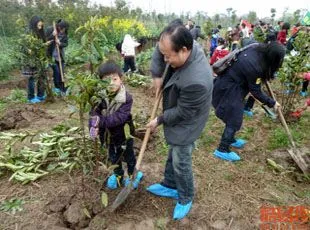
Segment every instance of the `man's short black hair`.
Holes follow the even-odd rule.
[[[123,74],[121,68],[113,61],[110,60],[100,65],[98,69],[98,74],[100,79],[102,79],[108,75],[117,73],[120,76],[118,77],[122,77]]]
[[[179,52],[183,47],[185,47],[189,50],[191,50],[193,46],[193,38],[190,32],[185,26],[176,24],[172,24],[170,25],[169,25],[164,29],[160,35],[160,40],[164,38],[162,37],[169,36],[170,38],[170,40],[172,44],[172,48],[175,52]]]

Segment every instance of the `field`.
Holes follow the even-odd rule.
[[[146,191],[147,186],[162,179],[167,151],[167,146],[163,139],[162,129],[152,136],[142,163],[142,170],[145,176],[138,189],[132,192],[124,204],[113,213],[103,206],[101,200],[101,194],[104,190],[108,196],[108,205],[111,205],[120,190],[110,191],[105,187],[105,180],[108,175],[106,171],[100,171],[99,180],[95,180],[92,174],[85,176],[80,169],[76,169],[69,173],[65,171],[54,172],[35,181],[24,185],[15,181],[9,181],[11,174],[3,171],[0,180],[0,201],[2,209],[7,200],[16,199],[7,211],[0,211],[0,229],[51,229],[55,230],[68,229],[208,229],[259,229],[260,223],[260,211],[263,206],[273,207],[292,206],[299,206],[310,207],[310,192],[309,177],[303,175],[290,157],[286,150],[290,145],[282,127],[278,121],[273,121],[265,116],[263,111],[257,104],[254,110],[255,114],[253,118],[245,118],[243,128],[237,135],[249,141],[245,148],[239,152],[242,159],[239,163],[230,163],[214,158],[212,154],[218,143],[223,127],[221,121],[217,119],[212,111],[205,130],[196,144],[196,148],[193,154],[193,166],[195,181],[195,195],[194,204],[189,216],[181,221],[172,221],[172,214],[175,203],[173,200],[153,196]],[[25,80],[13,72],[9,78],[0,82],[1,94],[1,116],[0,125],[1,129],[14,133],[21,133],[27,131],[49,132],[55,126],[61,124],[78,125],[79,121],[77,115],[69,116],[71,112],[63,99],[57,98],[55,103],[41,103],[34,105],[27,105],[21,98],[13,100],[13,95],[20,94],[25,95]],[[127,84],[129,92],[133,95],[134,101],[132,114],[136,117],[147,119],[154,101],[154,95],[150,83],[144,86],[132,87]],[[289,123],[301,151],[309,153],[310,143],[308,130],[310,114],[306,111],[298,122]],[[267,159],[271,159],[284,168],[279,169],[267,163]],[[141,144],[141,139],[135,138],[135,144],[137,152]],[[309,225],[309,221],[303,225],[305,230]],[[5,146],[1,141],[1,150]],[[11,212],[15,207],[16,213]]]

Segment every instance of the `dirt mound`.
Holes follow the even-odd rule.
[[[12,129],[24,128],[29,126],[31,122],[32,122],[36,120],[44,118],[45,119],[51,119],[54,117],[50,115],[49,115],[43,110],[36,106],[32,105],[22,105],[17,108],[8,109],[4,115],[0,120],[0,131]]]
[[[19,88],[23,89],[27,88],[27,78],[19,76],[18,75],[17,77],[18,73],[14,73],[12,74],[17,76],[11,80],[3,82],[0,83],[0,88],[1,90],[6,89],[10,89]]]

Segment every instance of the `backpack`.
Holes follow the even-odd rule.
[[[219,75],[221,74],[228,68],[233,64],[233,62],[237,61],[237,56],[243,51],[251,47],[254,47],[260,44],[258,43],[253,43],[251,44],[239,49],[238,48],[234,50],[230,53],[221,59],[220,59],[217,61],[212,65],[213,71],[215,74]]]

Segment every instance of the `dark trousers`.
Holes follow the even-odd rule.
[[[39,97],[43,97],[45,92],[45,80],[44,76],[38,76],[37,78],[34,76],[30,76],[28,80],[28,100],[30,100],[34,98],[35,96],[35,84],[37,87],[37,96]]]
[[[61,90],[63,92],[65,92],[64,82],[62,82],[61,73],[59,65],[59,62],[57,61],[55,61],[55,64],[53,66],[53,79],[55,88],[57,88]],[[64,62],[62,62],[61,64],[62,66],[62,70],[64,74]]]
[[[128,171],[128,175],[132,175],[136,164],[136,160],[133,147],[133,139],[127,139],[125,145],[121,145],[115,146],[117,145],[111,144],[109,146],[109,158],[112,164],[114,165],[118,164],[118,167],[114,169],[114,173],[117,175],[124,175],[124,171],[122,167],[122,163],[123,159],[127,164]]]
[[[244,110],[249,111],[253,108],[255,101],[255,99],[251,96],[249,96],[245,104]]]
[[[133,73],[136,69],[135,62],[135,57],[133,56],[126,56],[128,57],[124,57],[124,66],[123,71],[126,72],[130,69]]]
[[[307,89],[309,84],[309,80],[304,80],[302,86],[302,92],[307,92]]]
[[[236,141],[234,137],[235,137],[235,133],[238,131],[235,128],[231,127],[230,127],[226,125],[222,136],[221,139],[220,146],[219,144],[218,150],[222,152],[230,152],[230,145]]]

